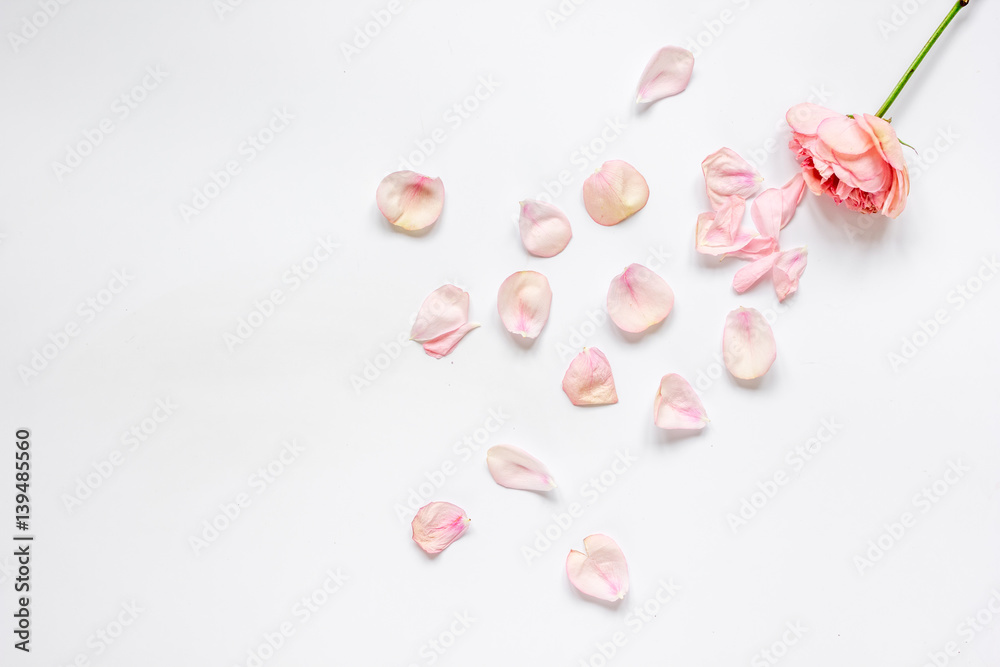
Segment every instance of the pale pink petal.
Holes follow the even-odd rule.
[[[725,253],[724,257],[735,257],[748,260],[756,260],[772,254],[778,250],[778,242],[776,239],[760,236],[740,235],[737,240],[737,244],[742,243],[742,247],[734,251]]]
[[[757,192],[763,179],[753,166],[748,163],[730,148],[722,148],[705,158],[702,163],[708,197],[714,210],[720,209],[728,196],[736,195],[746,199]]]
[[[383,179],[377,188],[376,197],[378,208],[390,223],[405,230],[420,230],[436,222],[442,210],[444,201],[444,187],[440,178],[432,178],[410,171],[399,171],[390,174]]]
[[[621,330],[632,333],[639,333],[665,319],[671,310],[674,302],[674,293],[667,283],[658,274],[639,264],[631,264],[620,274],[611,281],[607,297],[607,307],[610,318]]]
[[[774,264],[772,274],[775,290],[780,301],[782,301],[797,290],[799,279],[806,267],[808,250],[804,247],[782,252],[777,258]]]
[[[521,212],[519,222],[520,234],[524,247],[533,255],[546,258],[554,256],[561,252],[567,245],[572,237],[572,232],[569,220],[560,209],[551,204],[534,200],[521,201]]]
[[[794,176],[781,188],[782,196],[782,217],[781,228],[784,228],[790,221],[794,215],[796,209],[803,197],[805,190],[805,180],[801,171]]]
[[[610,365],[606,357],[598,348],[586,348],[572,360],[564,376],[562,388],[574,405],[581,406],[615,404],[618,399]]]
[[[441,552],[457,539],[466,531],[471,520],[466,516],[465,511],[449,502],[434,501],[420,508],[411,522],[413,539],[427,554],[435,554]]]
[[[511,445],[497,445],[487,450],[487,465],[492,476],[498,484],[507,488],[536,491],[548,491],[556,487],[555,483],[550,472],[543,463],[533,456],[519,448]]]
[[[694,56],[690,51],[676,46],[667,46],[659,50],[651,59],[643,72],[638,86],[637,97],[637,103],[650,103],[682,92],[687,86],[691,77],[694,64]]]
[[[692,430],[698,430],[703,429],[709,419],[700,399],[692,387],[684,378],[677,374],[668,374],[663,376],[654,403],[654,422],[658,427],[669,430],[679,429]]]
[[[468,332],[480,326],[480,323],[467,323],[454,330],[429,341],[423,343],[423,349],[429,355],[435,358],[441,358],[451,353],[454,348]]]
[[[419,310],[410,333],[410,339],[422,343],[436,339],[459,328],[468,322],[469,300],[469,294],[454,285],[448,284],[439,288],[426,297]]]
[[[826,119],[844,115],[839,113],[811,103],[801,103],[790,108],[786,113],[786,121],[794,132],[804,135],[815,135],[819,124]]]
[[[586,554],[572,549],[567,556],[566,569],[568,577],[573,586],[586,595],[607,601],[615,601],[624,598],[629,588],[628,566],[623,553],[618,545],[610,538],[602,534],[593,534],[584,539]]]
[[[741,236],[739,229],[745,210],[745,200],[738,196],[729,196],[724,199],[722,204],[717,211],[704,212],[698,216],[696,228],[696,250],[702,254],[717,255],[722,255],[742,248],[750,238],[745,235]]]
[[[861,128],[856,120],[843,115],[838,115],[824,120],[818,125],[816,133],[819,139],[838,156],[858,156],[863,155],[873,148],[875,143],[870,135]]]
[[[610,226],[618,224],[643,208],[648,201],[649,189],[645,179],[632,165],[620,160],[612,160],[605,163],[583,182],[583,195],[585,207],[589,215],[601,225]]]
[[[783,194],[781,190],[776,188],[769,188],[755,198],[751,206],[751,218],[760,235],[766,238],[777,239],[782,225],[783,213]]]
[[[740,307],[727,314],[723,338],[723,356],[726,367],[735,378],[747,380],[758,378],[767,372],[776,358],[776,343],[771,328],[762,314],[757,309]]]
[[[771,271],[778,256],[778,253],[771,253],[754,261],[738,270],[734,276],[733,282],[733,286],[736,292],[743,293],[758,282]]]
[[[511,275],[501,284],[498,294],[498,311],[505,328],[510,332],[532,339],[537,338],[548,319],[552,296],[552,291],[545,276],[535,271],[520,271]]]

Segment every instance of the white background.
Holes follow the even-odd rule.
[[[922,665],[953,640],[962,652],[946,664],[992,666],[1000,662],[1000,616],[971,633],[960,626],[1000,592],[1000,498],[997,329],[1000,280],[975,283],[1000,244],[995,210],[1000,11],[995,3],[974,0],[947,32],[889,114],[908,148],[913,182],[908,208],[898,220],[859,217],[808,194],[781,244],[810,247],[800,291],[780,306],[767,283],[740,297],[729,286],[739,261],[716,262],[693,252],[694,218],[707,208],[699,162],[722,145],[757,159],[768,185],[782,185],[796,170],[782,119],[787,107],[809,98],[846,113],[874,111],[950,6],[946,0],[892,2],[668,2],[589,0],[552,25],[557,2],[415,2],[409,0],[358,54],[343,50],[387,3],[246,2],[222,16],[210,0],[162,3],[72,1],[15,50],[9,39],[41,5],[14,0],[3,4],[0,288],[4,454],[3,526],[11,525],[14,429],[32,431],[33,637],[30,657],[12,649],[12,557],[1,550],[3,665],[250,665],[265,636],[289,622],[295,632],[264,665],[426,665],[430,640],[447,642],[455,613],[475,619],[434,665],[601,665],[599,648],[620,631],[627,639],[608,665],[759,665],[790,622],[807,629],[780,660],[781,665]],[[390,229],[374,207],[375,186],[438,127],[445,136],[417,170],[444,178],[445,212],[430,233],[416,238]],[[654,266],[676,291],[676,307],[663,326],[628,340],[609,323],[593,326],[611,278],[632,261]],[[472,319],[483,324],[440,361],[411,345],[395,349],[425,295],[448,281],[470,291]],[[612,535],[628,556],[632,591],[618,607],[585,600],[565,580],[564,555],[594,531]],[[718,364],[724,315],[741,304],[773,317],[778,359],[757,387],[738,386]],[[434,560],[417,549],[396,506],[448,464],[455,471],[431,497],[460,504],[474,520],[467,534]],[[595,225],[583,211],[579,184],[605,159],[626,159],[644,173],[652,192],[646,209],[616,228]],[[535,345],[521,346],[500,326],[494,299],[502,278],[522,268],[545,272],[555,290],[551,318]],[[522,249],[515,224],[518,200],[537,196],[566,169],[571,180],[556,200],[573,221],[573,242],[553,260],[532,258]],[[702,39],[688,91],[638,112],[632,103],[638,76],[656,48]],[[621,403],[596,409],[573,408],[559,388],[568,354],[585,342],[606,352],[614,371]],[[652,403],[661,374],[678,371],[697,386],[713,422],[699,436],[671,437],[652,425]],[[487,475],[484,448],[501,442],[521,446],[548,463],[561,486],[549,497],[501,488]],[[186,221],[180,209],[231,159],[242,169],[203,211]],[[726,517],[779,471],[789,481],[736,532]],[[232,351],[224,339],[276,288],[286,297],[271,316]],[[190,540],[242,492],[252,502],[197,554]],[[115,128],[62,179],[54,166],[106,117]],[[297,290],[282,277],[313,252],[320,237],[340,245]],[[167,397],[178,406],[134,452],[121,439]],[[294,607],[338,570],[349,579],[304,624]],[[798,472],[785,455],[815,436],[824,418],[843,426]],[[239,147],[268,124],[276,108],[295,117],[251,162]],[[585,511],[529,563],[523,551],[577,500]],[[262,493],[250,478],[294,439],[303,450]],[[916,520],[870,568],[855,562],[906,511]],[[80,329],[34,377],[18,372],[70,323]],[[969,468],[927,511],[912,498],[943,477],[951,462]],[[147,66],[167,74],[124,119],[114,101],[141,85]],[[85,305],[122,269],[134,278],[91,320]],[[468,461],[454,444],[484,428],[491,410],[507,417]],[[620,450],[637,459],[602,494],[583,487],[610,467]],[[648,622],[637,624],[632,608],[654,600],[663,579],[680,589]],[[118,449],[122,463],[80,502],[68,501],[92,475]],[[96,638],[133,602],[144,610],[110,645]],[[625,128],[591,160],[577,152],[611,121]],[[917,334],[939,309],[948,318],[931,339]],[[445,118],[454,104],[478,107],[458,124]],[[954,289],[966,284],[980,290],[960,307]],[[900,366],[904,338],[922,345]]]

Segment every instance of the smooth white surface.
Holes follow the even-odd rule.
[[[427,665],[429,647],[463,613],[475,620],[434,665],[602,665],[599,648],[620,632],[628,639],[608,664],[764,665],[760,651],[781,640],[788,622],[808,629],[779,662],[784,665],[922,665],[953,640],[962,651],[948,665],[986,667],[1000,662],[1000,616],[970,634],[959,627],[1000,592],[1000,499],[997,330],[1000,280],[995,277],[959,309],[954,289],[972,279],[1000,245],[995,213],[1000,8],[979,0],[963,11],[891,111],[900,136],[933,163],[914,174],[910,204],[900,220],[860,219],[808,194],[781,243],[810,249],[800,291],[780,308],[766,283],[739,297],[729,287],[739,261],[716,262],[693,252],[694,218],[707,207],[698,163],[723,144],[759,161],[768,185],[781,185],[796,169],[782,120],[787,107],[808,98],[846,112],[874,111],[951,4],[944,0],[904,3],[912,16],[890,2],[669,2],[589,0],[553,29],[545,16],[558,2],[401,2],[402,11],[349,63],[340,49],[387,3],[246,2],[220,19],[211,1],[151,3],[70,2],[17,52],[2,48],[4,150],[0,156],[0,302],[4,315],[2,526],[10,525],[13,431],[26,426],[33,433],[34,639],[30,657],[11,649],[11,556],[2,557],[3,665],[69,665],[81,654],[94,665],[253,665],[247,654],[287,621],[295,632],[265,665]],[[422,238],[397,233],[381,220],[373,199],[379,180],[440,127],[445,138],[417,170],[443,178],[448,198],[441,221]],[[655,268],[676,292],[676,307],[663,325],[638,338],[592,323],[612,277],[633,261]],[[778,361],[757,387],[738,386],[719,364],[724,315],[739,304],[775,313]],[[594,531],[612,535],[629,558],[632,590],[617,609],[580,598],[565,580],[564,555]],[[447,358],[434,361],[413,344],[396,349],[424,296],[449,281],[472,293],[471,318],[482,323]],[[468,533],[435,560],[421,554],[395,507],[442,469],[454,472],[431,497],[462,505],[474,521]],[[652,188],[647,208],[618,227],[602,228],[585,217],[579,185],[604,159],[635,164]],[[500,281],[521,268],[544,272],[555,293],[550,322],[533,346],[518,345],[501,327],[494,302]],[[569,182],[556,200],[573,222],[574,239],[555,259],[530,258],[519,243],[518,201],[537,195],[564,170]],[[704,43],[688,90],[637,113],[634,88],[649,56],[664,44],[686,45],[700,34]],[[712,421],[699,437],[672,438],[652,425],[652,404],[661,375],[678,371],[698,388]],[[584,343],[604,350],[614,370],[621,403],[596,409],[573,408],[559,388],[569,357]],[[552,497],[503,489],[490,480],[485,448],[506,441],[543,459],[560,483]],[[242,169],[204,211],[185,223],[179,209],[231,159]],[[251,500],[227,529],[197,556],[188,540],[241,492]],[[223,337],[277,288],[286,298],[245,343],[229,351]],[[61,182],[52,167],[104,117],[115,129]],[[37,377],[23,383],[17,369],[70,322],[81,329]],[[916,523],[863,575],[853,561],[906,511]],[[726,517],[779,471],[789,481],[736,533]],[[63,499],[116,449],[125,461],[72,512]],[[894,370],[888,358],[941,309],[949,319],[909,362]],[[167,397],[179,407],[133,452],[120,439]],[[135,277],[92,322],[77,307],[123,269]],[[530,564],[521,552],[576,501],[583,513]],[[350,579],[304,622],[294,606],[339,568]],[[267,125],[277,108],[295,117],[252,162],[240,144]],[[825,418],[843,426],[801,470],[786,455],[815,436]],[[114,101],[141,82],[148,66],[168,73],[124,119]],[[913,496],[943,477],[951,461],[969,468],[937,503],[915,506]],[[340,245],[298,288],[287,272],[312,254],[320,236]],[[292,438],[304,449],[270,485],[253,476]],[[109,647],[94,636],[132,600],[145,610]],[[22,0],[4,3],[0,26],[14,32],[40,5]],[[633,614],[671,579],[680,591],[647,622]],[[615,140],[591,160],[578,151],[603,134]],[[465,119],[451,108],[477,92],[484,98]],[[370,363],[384,366],[368,387],[351,386]],[[612,475],[619,452],[636,460]],[[588,481],[617,478],[602,494]],[[902,23],[884,36],[878,22]],[[462,440],[485,441],[475,454]]]

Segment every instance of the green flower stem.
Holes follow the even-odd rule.
[[[903,76],[875,115],[881,119],[895,100],[939,37],[961,9],[968,4],[970,0],[958,0],[924,46]]]

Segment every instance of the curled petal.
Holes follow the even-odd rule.
[[[441,552],[457,539],[466,531],[471,520],[466,516],[465,511],[450,502],[434,501],[419,509],[412,521],[412,538],[427,554],[435,554]]]
[[[540,257],[552,257],[561,252],[567,245],[572,237],[572,232],[569,220],[563,212],[552,204],[534,200],[527,200],[521,203],[521,210],[519,224],[521,238],[525,248],[533,255]]]
[[[772,254],[778,250],[778,243],[777,239],[761,236],[740,235],[738,242],[747,239],[740,248],[731,252],[727,252],[723,257],[736,257],[741,259],[756,260]]]
[[[378,208],[390,223],[405,230],[420,230],[433,224],[439,218],[444,202],[444,187],[440,178],[432,178],[410,171],[399,171],[390,174],[383,179],[377,188],[376,197]]]
[[[467,332],[480,325],[468,322],[469,298],[468,293],[453,285],[448,284],[439,288],[426,297],[419,310],[410,333],[410,339],[422,344],[428,355],[438,358],[448,355]]]
[[[728,314],[725,325],[723,339],[723,356],[726,367],[735,378],[747,380],[758,378],[767,372],[776,358],[776,344],[771,328],[761,313],[755,309],[739,307]]]
[[[605,355],[598,348],[585,348],[571,362],[564,376],[562,388],[574,405],[580,406],[613,404],[619,402],[610,365]]]
[[[648,201],[649,189],[645,179],[632,165],[620,160],[613,160],[604,163],[597,171],[586,179],[583,185],[583,195],[585,207],[589,215],[601,225],[610,226],[618,224],[643,208]]]
[[[757,192],[763,179],[753,166],[748,163],[734,151],[728,148],[722,148],[707,157],[701,162],[708,196],[714,210],[719,210],[728,196],[736,195],[746,199]]]
[[[778,253],[772,253],[754,261],[738,270],[734,276],[733,283],[734,290],[738,293],[742,293],[746,291],[758,282],[771,271],[778,256]]]
[[[513,489],[540,491],[548,491],[556,487],[550,472],[543,463],[520,448],[510,445],[497,445],[489,449],[487,453],[487,465],[492,476],[499,485]]]
[[[754,200],[751,206],[751,218],[760,235],[766,238],[777,239],[782,226],[783,212],[783,194],[781,190],[776,188],[770,188],[758,195]]]
[[[537,338],[548,319],[552,296],[552,291],[545,276],[535,271],[520,271],[511,275],[501,284],[498,294],[498,311],[505,327],[509,332],[533,339]]]
[[[669,430],[678,429],[701,430],[709,420],[703,405],[700,399],[692,387],[684,378],[677,374],[668,374],[663,376],[654,403],[654,422],[658,427]]]
[[[694,57],[690,51],[676,46],[667,46],[657,51],[647,65],[641,76],[637,93],[637,103],[650,103],[682,92],[687,86],[693,71]]]
[[[793,216],[798,205],[802,200],[805,190],[805,181],[802,173],[800,172],[794,176],[781,188],[782,196],[782,215],[781,228],[783,228],[789,223]]]
[[[607,601],[614,601],[624,598],[629,588],[628,566],[623,553],[617,544],[610,538],[602,534],[593,534],[584,539],[586,554],[572,549],[567,556],[566,569],[568,577],[573,586],[586,595]]]
[[[782,301],[797,290],[799,279],[806,267],[808,253],[806,247],[802,247],[781,253],[774,263],[772,274],[775,290],[780,301]]]
[[[613,279],[609,288],[607,299],[608,313],[613,322],[624,331],[634,333],[641,332],[665,319],[671,310],[674,302],[674,295],[672,289],[659,275],[639,264],[631,264],[620,274]]]
[[[698,216],[696,228],[696,250],[702,254],[721,255],[738,250],[745,245],[749,237],[740,234],[739,228],[745,211],[745,200],[738,196],[729,196],[724,199],[718,210],[703,213]]]

